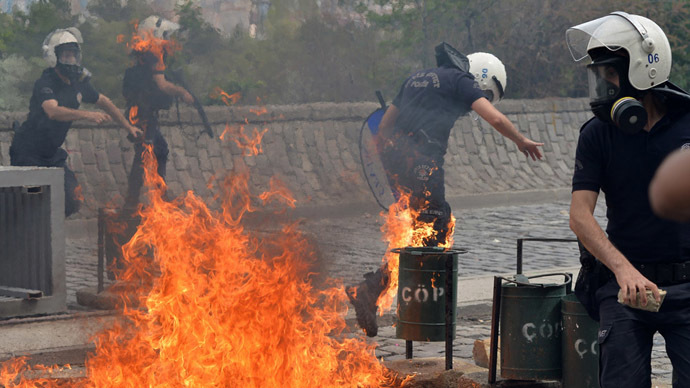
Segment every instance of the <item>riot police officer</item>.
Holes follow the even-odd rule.
[[[194,102],[193,96],[185,89],[169,81],[165,74],[165,59],[171,52],[174,44],[170,38],[181,27],[177,24],[157,16],[150,16],[142,21],[138,26],[131,53],[135,64],[126,70],[123,81],[123,92],[126,102],[126,112],[132,123],[143,130],[145,141],[153,145],[153,151],[158,164],[157,173],[165,179],[167,159],[169,151],[168,145],[161,132],[158,119],[159,111],[171,108],[173,97],[178,97],[191,106]],[[125,201],[124,211],[131,214],[136,210],[143,182],[142,153],[144,149],[142,142],[137,142],[135,146],[134,156],[128,182],[128,191]]]
[[[600,286],[578,296],[584,301],[593,300],[600,319],[598,339],[600,347],[600,384],[602,388],[615,387],[648,388],[651,384],[651,353],[654,334],[658,331],[666,339],[666,350],[678,378],[672,385],[677,388],[690,386],[690,256],[690,230],[686,224],[661,219],[652,212],[648,191],[652,177],[664,158],[674,150],[690,147],[690,95],[668,81],[671,68],[671,50],[667,37],[659,26],[648,18],[621,12],[614,13],[573,27],[566,32],[567,43],[575,61],[590,58],[587,70],[589,78],[590,104],[594,117],[583,125],[577,145],[570,214],[570,226],[586,248],[604,267]],[[599,191],[605,192],[608,220],[605,233],[593,217]],[[645,311],[648,290],[658,305],[661,300],[660,287],[668,292],[658,312]]]
[[[404,81],[398,94],[382,118],[377,136],[375,140],[391,187],[397,191],[410,194],[409,205],[419,215],[415,221],[433,225],[435,235],[424,241],[425,246],[441,246],[446,244],[451,218],[451,208],[445,198],[444,175],[443,164],[451,129],[459,117],[474,111],[504,136],[513,141],[521,152],[534,160],[541,159],[542,155],[538,147],[542,145],[527,138],[518,131],[508,118],[492,105],[503,99],[507,79],[504,66],[494,55],[487,53],[474,53],[466,57],[443,41],[436,48],[436,68],[426,69],[415,72]],[[376,312],[376,301],[389,284],[389,275],[385,265],[374,273],[365,274],[365,280],[357,286],[347,288],[347,294],[354,306],[359,324],[369,336],[377,335]]]
[[[40,78],[35,82],[30,102],[28,118],[15,132],[10,149],[11,165],[19,166],[63,167],[65,172],[65,214],[68,216],[78,211],[81,203],[77,191],[78,184],[75,175],[66,164],[68,153],[61,147],[74,120],[88,120],[98,125],[113,119],[133,137],[137,138],[142,135],[141,131],[129,123],[108,97],[96,91],[91,82],[91,73],[81,65],[81,46],[83,42],[81,34],[77,28],[72,27],[65,29],[58,29],[49,34],[44,41],[42,46],[44,59],[49,63],[50,67],[44,70]],[[82,102],[93,103],[106,112],[78,110]]]

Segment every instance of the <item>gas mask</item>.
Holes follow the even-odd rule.
[[[55,67],[60,73],[62,75],[69,79],[71,83],[73,83],[81,80],[84,73],[83,67],[81,64],[81,53],[79,45],[76,43],[65,43],[55,47],[55,53],[57,60]]]
[[[615,55],[597,59],[591,64],[587,66],[589,79],[590,107],[595,116],[605,122],[612,123],[627,134],[634,134],[643,129],[647,122],[647,114],[642,103],[637,99],[642,94],[630,84],[627,73],[629,58]]]

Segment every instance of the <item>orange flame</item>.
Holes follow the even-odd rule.
[[[217,86],[210,95],[211,98],[216,99],[220,98],[227,105],[231,105],[236,103],[241,97],[241,93],[237,92],[231,95],[227,93]]]
[[[86,360],[86,378],[75,382],[74,387],[140,387],[163,386],[220,387],[384,387],[399,386],[406,383],[378,363],[373,347],[360,338],[347,338],[343,332],[346,326],[343,315],[347,308],[343,285],[329,278],[318,288],[313,285],[313,265],[317,257],[296,223],[284,225],[276,232],[259,235],[243,228],[243,215],[254,210],[246,174],[227,176],[220,187],[221,210],[214,211],[191,192],[171,202],[164,200],[165,183],[157,173],[156,161],[150,145],[145,145],[144,158],[148,205],[140,210],[141,224],[131,240],[122,247],[124,269],[117,274],[118,282],[112,291],[120,294],[123,311],[119,322],[96,337],[96,352]],[[0,381],[6,388],[23,387],[58,387],[59,381],[47,379],[36,381],[20,380],[33,370],[19,359],[0,364]],[[294,207],[294,199],[283,185],[274,180],[269,191],[257,196],[264,201],[276,199]]]
[[[261,141],[268,129],[267,127],[260,131],[254,127],[251,135],[245,134],[245,125],[235,126],[231,126],[227,122],[225,128],[219,137],[221,140],[225,140],[227,136],[231,136],[236,145],[243,150],[243,156],[252,155],[257,155],[262,153]],[[215,99],[220,98],[227,105],[235,103],[240,97],[239,93],[229,95],[219,87],[216,87],[210,97]],[[250,112],[254,113],[258,116],[267,112],[266,106],[258,110],[251,108]],[[245,124],[249,124],[249,120],[245,118]]]
[[[419,213],[410,207],[410,193],[403,193],[398,201],[390,207],[388,213],[381,212],[381,216],[386,219],[381,229],[384,236],[384,241],[388,241],[388,247],[382,260],[390,275],[390,282],[377,301],[379,308],[379,314],[383,315],[383,313],[390,310],[398,289],[399,255],[390,251],[391,249],[405,247],[419,247],[424,246],[424,241],[433,237],[437,234],[433,227],[433,223],[428,223],[417,220]],[[451,247],[454,241],[453,236],[455,224],[455,217],[451,215],[451,219],[448,226],[449,231],[444,247]]]
[[[268,111],[266,107],[262,107],[258,109],[256,109],[250,108],[250,112],[251,112],[258,116],[268,113]]]
[[[139,33],[135,33],[127,43],[127,47],[133,51],[144,52],[149,52],[155,55],[158,60],[156,70],[160,71],[165,70],[164,55],[166,53],[170,55],[181,49],[181,45],[173,39],[164,39],[155,37],[151,31],[139,31]],[[123,35],[121,39],[118,35],[117,41],[121,43],[125,40]],[[137,29],[136,23],[134,24],[135,30]]]
[[[74,190],[74,193],[75,199],[81,202],[83,202],[84,201],[83,190],[81,186],[79,185],[77,185]]]
[[[224,134],[230,129],[230,134],[233,135],[233,140],[243,151],[243,156],[252,155],[257,155],[263,152],[261,144],[262,139],[268,129],[266,128],[260,131],[256,128],[253,128],[251,136],[245,133],[245,126],[241,125],[238,130],[235,131],[231,130],[238,127],[226,127]]]
[[[296,201],[287,187],[280,181],[274,177],[270,178],[269,186],[270,188],[268,192],[262,193],[259,197],[263,202],[265,204],[270,201],[273,200],[281,201],[291,208],[295,208]]]
[[[129,111],[129,120],[132,125],[136,125],[137,124],[139,120],[137,116],[138,116],[138,106],[135,105],[131,107]]]
[[[221,140],[225,140],[227,136],[231,137],[233,142],[243,151],[243,156],[254,155],[254,156],[262,153],[261,141],[268,129],[266,128],[260,131],[254,127],[251,135],[246,135],[244,125],[236,126],[230,126],[227,122],[224,130],[219,137]]]

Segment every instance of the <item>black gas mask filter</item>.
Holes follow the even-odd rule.
[[[55,52],[57,60],[56,69],[64,76],[69,79],[71,83],[73,83],[81,80],[84,74],[84,69],[81,63],[81,53],[79,45],[76,43],[65,43],[55,47]],[[72,52],[71,61],[67,62],[62,61],[61,59],[66,51]]]
[[[623,56],[615,55],[596,58],[588,67],[590,98],[590,107],[595,116],[605,122],[612,123],[627,134],[635,134],[642,130],[647,123],[647,112],[639,99],[642,94],[630,84],[628,77],[628,69],[629,59]]]

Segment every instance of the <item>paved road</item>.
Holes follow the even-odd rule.
[[[455,207],[456,227],[454,236],[455,246],[467,248],[470,252],[459,256],[459,277],[490,275],[498,273],[516,273],[516,238],[575,238],[568,225],[569,202],[558,202],[546,204],[497,207],[493,208],[465,209]],[[360,281],[362,273],[375,270],[379,266],[387,245],[382,241],[380,231],[382,220],[377,214],[365,214],[364,216],[348,218],[327,218],[308,221],[304,226],[316,236],[329,272],[342,279],[347,284]],[[524,271],[579,266],[577,243],[524,242],[523,253]],[[605,222],[605,208],[600,203],[595,214],[599,222]]]
[[[454,204],[456,218],[455,246],[467,248],[470,252],[459,256],[459,274],[461,278],[493,275],[497,273],[515,273],[516,239],[527,237],[573,238],[568,226],[568,202],[555,202],[536,205],[526,205],[473,209],[464,209]],[[323,260],[323,268],[330,276],[342,279],[345,284],[353,284],[359,281],[363,273],[377,269],[387,245],[381,240],[381,218],[376,214],[365,214],[354,217],[308,219],[304,221],[304,228],[313,235],[318,244]],[[96,246],[93,239],[69,238],[66,246],[67,262],[68,303],[72,309],[81,309],[76,304],[75,290],[96,284]],[[576,243],[553,243],[525,242],[524,251],[524,272],[579,266]],[[471,361],[473,340],[488,338],[490,331],[489,307],[484,300],[483,306],[464,316],[462,308],[453,355]],[[382,326],[375,340],[378,344],[377,355],[388,360],[405,358],[405,342],[395,338],[395,330],[390,325],[390,318],[384,318]],[[652,369],[655,380],[664,386],[670,383],[671,364],[665,354],[663,338],[657,335],[654,344]],[[415,357],[443,356],[444,343],[415,343]],[[605,206],[600,202],[594,214],[601,224],[605,223]],[[348,316],[352,319],[352,310]]]

